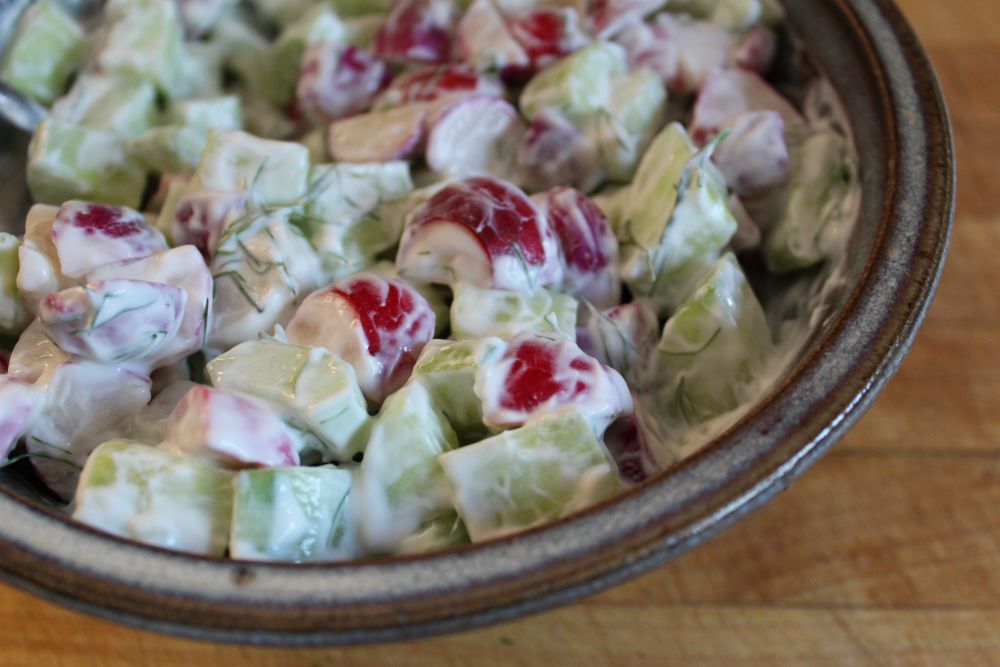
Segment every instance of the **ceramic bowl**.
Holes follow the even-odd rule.
[[[952,142],[945,106],[929,62],[910,27],[893,3],[880,0],[798,0],[786,2],[789,26],[840,93],[861,155],[863,203],[846,267],[847,281],[826,321],[810,340],[790,370],[744,418],[700,452],[664,475],[573,517],[505,539],[424,556],[317,565],[256,564],[190,556],[131,543],[75,524],[44,503],[31,487],[8,473],[0,474],[0,575],[14,585],[70,607],[123,623],[196,638],[261,644],[318,645],[395,640],[464,629],[536,612],[601,590],[663,564],[729,526],[788,486],[856,421],[900,364],[926,311],[943,266],[953,212],[954,170]],[[4,152],[8,156],[24,149],[8,140]],[[17,184],[7,180],[0,206]]]

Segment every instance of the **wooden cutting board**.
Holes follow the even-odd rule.
[[[0,584],[0,665],[33,667],[81,665],[135,667],[148,665],[326,667],[355,664],[368,666],[595,665],[1000,665],[1000,259],[1000,1],[931,2],[908,0],[901,3],[926,45],[940,75],[953,118],[959,164],[958,210],[951,252],[939,293],[914,347],[895,379],[853,431],[787,492],[705,546],[641,578],[566,608],[479,631],[399,645],[328,650],[272,650],[196,643],[125,628],[65,610]]]

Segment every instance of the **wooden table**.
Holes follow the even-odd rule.
[[[281,651],[196,643],[129,629],[70,612],[0,585],[0,665],[65,666],[225,665],[291,667],[374,666],[589,665],[1000,665],[1000,259],[1000,76],[1000,1],[931,2],[908,0],[902,3],[935,62],[952,112],[959,162],[958,212],[950,257],[938,295],[914,347],[895,379],[853,431],[787,492],[705,546],[637,580],[563,609],[482,630],[407,644],[342,649]]]

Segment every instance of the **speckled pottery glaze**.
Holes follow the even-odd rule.
[[[510,538],[430,555],[323,565],[258,564],[197,557],[142,546],[74,524],[41,501],[36,493],[7,473],[0,474],[0,576],[19,587],[69,607],[135,626],[202,639],[272,645],[323,645],[396,640],[465,629],[536,612],[594,593],[667,562],[722,530],[787,487],[857,420],[900,364],[927,309],[943,265],[953,213],[954,177],[953,148],[946,111],[932,68],[911,29],[893,3],[876,0],[788,0],[788,24],[833,83],[843,101],[861,155],[864,201],[847,268],[848,287],[840,294],[835,313],[813,337],[790,371],[752,411],[698,454],[667,473],[581,514]],[[24,149],[4,139],[7,156]],[[13,186],[8,182],[0,199],[7,199]]]

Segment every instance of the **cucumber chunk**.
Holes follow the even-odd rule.
[[[428,523],[453,510],[443,472],[438,461],[438,455],[458,447],[457,438],[443,412],[434,405],[432,395],[422,384],[411,382],[388,398],[378,416],[356,478],[352,499],[352,506],[361,544],[372,553],[393,553],[409,537],[422,531]]]
[[[734,255],[728,253],[716,261],[709,274],[666,323],[656,350],[652,372],[655,383],[659,385],[656,404],[661,407],[660,420],[672,430],[686,429],[736,408],[752,398],[772,346],[770,332],[762,310]]]
[[[589,422],[580,414],[570,411],[533,420],[522,427],[442,455],[438,458],[452,489],[455,506],[474,542],[503,536],[563,517],[613,495],[619,488],[617,469],[601,442],[597,439]]]
[[[84,33],[78,23],[53,0],[40,0],[25,9],[0,64],[0,78],[23,94],[43,104],[49,104],[64,92],[68,80],[77,67],[84,43]]]
[[[766,230],[763,242],[764,259],[769,270],[778,273],[804,268],[820,263],[842,246],[838,241],[854,214],[859,194],[857,186],[857,165],[846,140],[839,134],[831,130],[823,130],[812,134],[793,150],[793,176],[779,201],[777,219]]]
[[[349,461],[365,449],[372,422],[352,367],[323,348],[310,348],[263,340],[251,340],[240,344],[211,361],[206,369],[214,387],[247,393],[281,406],[292,424],[317,436],[323,445],[323,460]]]
[[[624,74],[626,70],[625,52],[619,45],[608,42],[598,42],[558,61],[539,72],[525,87],[520,98],[521,111],[531,119],[544,109],[552,109],[560,112],[575,126],[587,120],[590,115],[604,109],[611,94],[613,77]]]
[[[483,289],[467,283],[456,284],[451,310],[452,337],[456,339],[474,339],[490,336],[510,338],[527,331],[554,333],[574,342],[577,314],[577,301],[569,295],[538,288],[530,292],[522,291]]]
[[[345,469],[323,466],[281,468],[241,471],[233,481],[234,497],[229,549],[230,556],[239,559],[300,562],[346,560],[358,554],[350,520],[349,499],[351,472]]]
[[[126,440],[113,440],[100,445],[89,457],[81,475],[73,512],[73,519],[104,531],[148,544],[185,552],[222,557],[227,546],[232,500],[231,473],[214,467],[196,458],[174,454],[161,449]]]
[[[90,73],[80,75],[67,95],[58,100],[52,107],[52,116],[67,123],[112,133],[128,138],[136,137],[153,125],[156,115],[156,88],[148,82]]]
[[[484,424],[482,402],[474,391],[475,376],[481,362],[501,354],[505,346],[498,340],[487,338],[482,340],[455,341],[436,339],[427,343],[415,365],[411,382],[422,384],[431,395],[433,404],[443,413],[456,433],[460,442],[473,442],[489,436],[491,432]]]
[[[29,318],[17,289],[17,278],[19,270],[19,254],[20,244],[17,238],[11,234],[0,232],[0,333],[8,335],[17,335],[28,325]]]
[[[346,163],[316,165],[311,169],[305,214],[297,219],[319,254],[325,270],[332,279],[345,277],[375,263],[376,255],[396,245],[402,232],[402,221],[399,216],[381,215],[379,209],[383,203],[394,201],[410,193],[413,187],[407,162],[395,162],[358,164]]]
[[[184,94],[185,54],[183,26],[177,8],[177,4],[171,0],[146,0],[140,1],[125,0],[108,3],[104,13],[110,20],[107,32],[96,56],[96,64],[101,72],[151,82],[167,97],[175,97]]]
[[[112,133],[75,126],[54,118],[47,118],[38,126],[29,145],[27,176],[28,184],[35,201],[57,205],[71,199],[93,200],[135,208],[139,208],[146,181],[146,171],[127,154],[122,138]]]
[[[310,162],[308,149],[297,143],[261,139],[245,132],[214,130],[209,133],[208,139],[194,178],[194,186],[202,189],[217,191],[247,191],[260,206],[274,207],[298,204],[306,194]]]
[[[728,207],[728,196],[724,180],[710,161],[711,146],[689,159],[678,172],[677,167],[686,150],[683,139],[677,139],[682,131],[672,125],[663,131],[665,155],[649,155],[658,148],[659,138],[654,144],[640,166],[637,183],[632,186],[632,208],[626,212],[623,228],[627,240],[623,252],[622,277],[635,295],[648,297],[660,316],[671,312],[695,287],[724,249],[735,232],[737,224]],[[649,179],[639,180],[648,158],[653,165]],[[658,184],[662,190],[653,190],[653,184]]]

